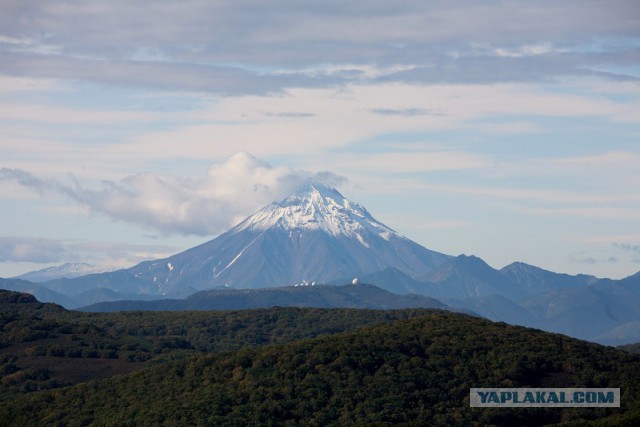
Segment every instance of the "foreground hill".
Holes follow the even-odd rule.
[[[46,302],[53,302],[68,307],[76,305],[74,298],[59,293],[41,285],[26,280],[18,279],[10,279],[0,278],[0,291],[12,291],[30,294],[36,297],[39,301]]]
[[[333,335],[168,362],[126,375],[60,389],[23,395],[0,405],[0,425],[87,424],[132,425],[340,425],[381,423],[427,425],[529,425],[596,420],[599,425],[636,425],[640,422],[640,356],[558,335],[447,312],[431,312],[422,316]],[[622,408],[515,408],[511,409],[469,408],[469,387],[621,387]]]
[[[244,347],[279,343],[347,331],[358,327],[413,317],[426,314],[430,310],[391,310],[385,311],[342,309],[325,310],[321,309],[276,308],[265,310],[173,312],[84,313],[69,311],[57,305],[39,302],[31,295],[0,290],[0,401],[11,399],[18,395],[45,389],[58,388],[90,380],[107,378],[171,360],[207,353],[236,350]]]
[[[634,344],[629,344],[618,346],[617,348],[621,350],[629,352],[629,353],[640,354],[640,343],[632,343]]]

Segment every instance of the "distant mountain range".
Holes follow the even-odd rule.
[[[306,284],[304,285],[275,288],[253,289],[223,289],[198,292],[184,299],[168,299],[148,301],[126,301],[100,302],[80,309],[84,311],[106,312],[140,310],[168,311],[189,310],[232,310],[255,308],[266,308],[280,306],[328,308],[359,308],[382,309],[416,308],[451,309],[435,299],[418,295],[397,295],[374,286],[364,284],[335,286]]]
[[[68,278],[74,278],[88,275],[89,274],[103,273],[115,270],[115,268],[101,267],[86,263],[66,263],[59,266],[50,267],[35,271],[26,273],[16,277],[15,278],[38,283],[57,279]]]
[[[490,319],[562,333],[579,338],[612,345],[640,341],[640,272],[622,280],[601,279],[587,275],[574,276],[552,272],[520,262],[509,265],[500,270],[493,269],[478,257],[462,255],[448,261],[421,280],[415,279],[396,269],[388,269],[360,277],[363,282],[374,284],[397,293],[414,293],[435,298],[449,306],[467,309]]]
[[[45,302],[53,302],[69,308],[77,307],[78,306],[76,298],[65,295],[52,290],[43,285],[20,279],[8,279],[0,278],[0,289],[26,293],[33,295],[40,301]]]
[[[346,199],[336,190],[315,182],[308,182],[297,193],[282,201],[268,205],[225,233],[208,242],[165,259],[145,262],[128,269],[84,276],[79,278],[60,278],[42,283],[45,287],[68,296],[76,297],[97,288],[106,288],[122,294],[136,294],[163,298],[223,286],[238,288],[260,288],[290,285],[306,281],[322,283],[345,275],[354,277],[392,267],[415,277],[424,276],[452,257],[422,247],[374,219],[364,207]]]
[[[617,344],[640,341],[640,273],[621,280],[601,279],[586,275],[573,276],[551,272],[523,263],[515,263],[496,271],[478,257],[462,255],[455,257],[430,250],[408,239],[373,218],[364,207],[345,198],[335,189],[310,181],[291,197],[268,205],[225,233],[208,242],[165,259],[145,262],[128,269],[90,274],[79,277],[66,277],[34,283],[18,279],[1,279],[0,288],[34,293],[40,300],[55,302],[71,308],[112,301],[179,300],[203,290],[220,289],[258,289],[284,287],[282,291],[255,292],[212,291],[211,295],[199,294],[181,303],[171,302],[127,303],[130,308],[143,309],[159,304],[187,307],[199,298],[212,302],[214,294],[219,301],[236,301],[228,306],[217,302],[209,307],[238,308],[243,297],[247,306],[264,307],[270,304],[312,304],[303,300],[285,302],[292,295],[291,285],[311,282],[338,285],[350,282],[354,277],[404,298],[396,301],[410,302],[410,294],[436,299],[449,306],[469,310],[491,319],[563,333],[576,337],[608,344]],[[378,299],[360,299],[358,307],[380,307]],[[24,277],[40,280],[52,272],[41,271]]]

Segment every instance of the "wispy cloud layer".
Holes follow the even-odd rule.
[[[28,262],[41,263],[58,262],[64,259],[66,254],[62,243],[56,240],[39,238],[15,237],[0,237],[0,262]]]
[[[58,239],[9,236],[0,236],[0,264],[18,263],[41,264],[61,263],[72,259],[78,262],[86,262],[113,268],[126,267],[145,260],[162,258],[175,253],[181,249],[180,247],[158,244],[137,244],[117,243],[101,241],[78,241]]]
[[[618,249],[623,251],[626,254],[631,254],[631,261],[637,264],[640,264],[640,244],[618,243],[613,243],[613,246]]]
[[[353,82],[372,82],[372,78],[398,82],[431,83],[492,83],[522,81],[542,81],[570,76],[607,75],[613,79],[637,79],[638,75],[631,75],[615,69],[638,60],[638,46],[631,43],[627,48],[613,48],[606,42],[612,38],[636,37],[640,14],[634,2],[616,1],[560,2],[493,1],[429,2],[413,1],[389,4],[368,1],[336,2],[304,2],[284,1],[276,4],[251,1],[218,2],[198,1],[173,5],[155,2],[90,1],[72,5],[64,1],[23,1],[18,5],[5,5],[0,20],[0,57],[4,73],[129,85],[139,85],[225,94],[280,92],[287,87],[324,87]],[[395,72],[373,73],[349,66],[340,69],[339,64],[353,64],[355,57],[357,65],[372,65],[380,69],[406,68]],[[584,48],[595,40],[601,40],[598,51]]]
[[[212,165],[205,176],[181,177],[144,173],[129,176],[118,182],[104,180],[99,190],[86,188],[77,180],[70,184],[54,179],[37,177],[25,170],[0,168],[0,181],[11,181],[40,194],[63,195],[95,212],[104,214],[112,218],[152,228],[166,234],[175,233],[201,235],[214,235],[220,233],[262,206],[291,194],[306,180],[311,178],[335,185],[343,183],[346,179],[329,172],[314,173],[283,167],[276,167],[245,152],[240,152],[227,159],[224,163]]]

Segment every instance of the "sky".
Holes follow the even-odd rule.
[[[640,4],[637,0],[504,1],[243,1],[120,1],[0,0],[0,278],[67,262],[85,262],[100,266],[129,267],[143,260],[163,258],[212,239],[264,205],[290,195],[305,179],[314,178],[337,187],[347,198],[361,203],[380,221],[427,248],[452,255],[474,254],[498,269],[518,260],[555,272],[622,278],[640,271]]]

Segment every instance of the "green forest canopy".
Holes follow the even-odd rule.
[[[113,341],[116,360],[141,366],[129,374],[49,390],[15,393],[0,406],[0,425],[170,424],[221,425],[332,425],[386,423],[461,425],[583,423],[591,419],[602,425],[637,425],[640,421],[640,357],[610,348],[558,335],[453,313],[424,310],[397,311],[333,310],[279,308],[231,312],[89,314],[69,312],[46,305],[30,308],[31,315],[13,305],[13,310],[3,310],[3,351],[30,343],[47,347],[46,340],[66,339],[68,335],[80,334],[80,340],[91,346],[91,336],[101,343]],[[521,387],[621,387],[622,408],[469,408],[469,387]],[[51,336],[27,336],[37,330],[23,323],[31,316],[34,326],[45,323]],[[134,343],[140,343],[150,358],[146,361],[122,361],[140,349]],[[43,356],[60,360],[69,358],[67,347],[64,356]],[[100,354],[97,359],[107,360],[111,354]],[[289,338],[273,338],[283,331]],[[311,329],[316,332],[305,337],[303,331]],[[162,347],[166,339],[175,344]]]

